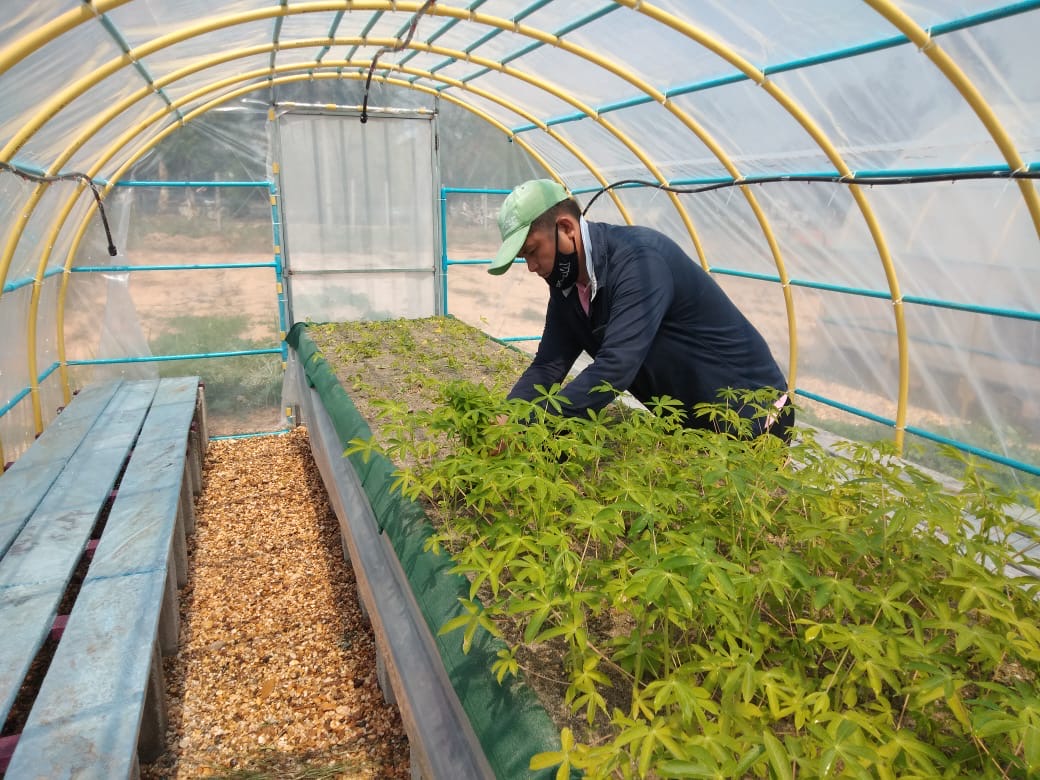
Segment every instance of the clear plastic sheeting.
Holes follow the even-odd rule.
[[[812,419],[844,427],[847,418],[895,439],[953,445],[1010,467],[1017,478],[1040,479],[1036,388],[1040,215],[1040,98],[1035,63],[1040,3],[927,0],[567,1],[468,0],[343,2],[91,0],[15,0],[0,22],[0,316],[26,331],[5,348],[0,450],[19,449],[48,421],[41,404],[44,386],[72,392],[77,378],[153,360],[170,327],[141,296],[148,279],[192,290],[183,315],[206,320],[216,273],[244,280],[242,312],[264,311],[265,324],[227,335],[227,352],[274,350],[254,357],[278,364],[280,335],[296,320],[455,314],[501,338],[538,336],[546,290],[521,269],[493,279],[483,272],[498,243],[494,218],[504,192],[531,176],[554,176],[587,204],[600,188],[626,178],[693,191],[672,195],[651,188],[619,187],[597,199],[589,219],[651,225],[669,234],[718,279],[763,330]],[[83,183],[39,178],[79,172],[93,178],[110,209],[119,254],[112,259],[90,191]],[[253,269],[197,269],[218,257]],[[142,265],[172,266],[167,270],[105,270]]]
[[[434,221],[433,130],[430,118],[407,118],[373,115],[362,125],[359,118],[288,114],[279,117],[276,132],[285,214],[284,234],[294,320],[319,322],[346,319],[379,319],[432,316],[436,311],[436,245]]]

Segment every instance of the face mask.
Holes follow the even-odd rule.
[[[558,227],[557,225],[555,236],[556,251],[553,270],[546,278],[547,283],[552,287],[562,290],[566,290],[573,286],[578,277],[579,267],[579,258],[575,246],[575,251],[571,253],[563,253],[559,251],[558,236]]]

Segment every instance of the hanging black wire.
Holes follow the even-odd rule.
[[[930,174],[912,174],[892,176],[870,176],[814,174],[784,174],[726,181],[692,187],[678,187],[651,181],[632,179],[620,180],[599,188],[582,211],[583,216],[602,194],[621,186],[637,186],[657,189],[678,194],[698,194],[732,187],[785,182],[827,183],[845,185],[856,184],[864,186],[946,182],[966,180],[985,180],[1040,179],[1040,170],[1024,169],[1012,171],[971,171]]]
[[[83,181],[88,185],[93,193],[108,243],[108,254],[113,257],[118,254],[107,218],[101,195],[93,179],[85,173],[73,172],[51,176],[34,174],[0,160],[0,170],[6,170],[23,179],[37,183],[53,183],[61,181]]]
[[[367,109],[372,78],[380,56],[384,54],[402,50],[409,45],[416,30],[420,18],[434,5],[436,0],[426,0],[422,7],[414,14],[410,22],[406,38],[391,47],[383,47],[378,50],[371,61],[366,80],[360,120],[362,124],[367,123]]]

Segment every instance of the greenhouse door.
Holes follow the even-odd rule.
[[[289,311],[292,321],[336,321],[426,317],[440,312],[438,275],[434,127],[431,116],[370,116],[365,124],[357,116],[287,113],[278,119],[276,157],[280,162],[280,181],[283,222],[282,245],[287,278]]]

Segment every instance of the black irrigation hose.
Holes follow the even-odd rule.
[[[599,196],[619,186],[629,185],[653,188],[678,194],[698,194],[731,187],[784,182],[796,182],[842,184],[858,184],[867,186],[943,182],[953,182],[962,180],[1007,179],[1040,179],[1040,170],[1024,170],[1012,171],[970,171],[954,173],[884,176],[829,175],[825,174],[813,175],[779,175],[740,179],[693,187],[677,187],[650,181],[631,179],[619,180],[599,189],[581,212],[584,216]]]
[[[383,54],[398,51],[408,46],[416,30],[420,18],[435,4],[436,0],[426,0],[422,7],[414,14],[410,22],[408,32],[405,39],[392,47],[383,47],[378,50],[372,60],[369,68],[366,80],[360,120],[362,124],[368,123],[367,110],[371,82],[379,57]]]
[[[23,170],[6,162],[0,161],[0,170],[6,170],[26,180],[38,183],[52,183],[60,181],[69,181],[76,180],[85,182],[90,188],[94,196],[108,242],[108,252],[111,257],[119,254],[114,242],[101,196],[93,179],[84,173],[74,172],[52,176],[34,174]]]

